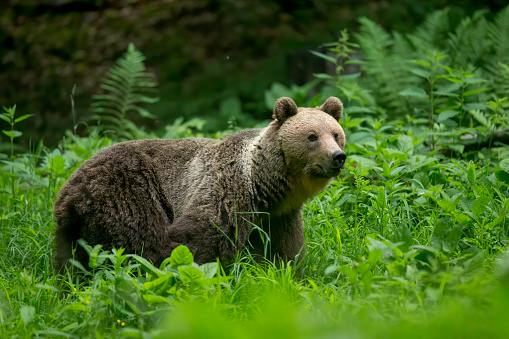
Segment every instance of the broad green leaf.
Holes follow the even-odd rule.
[[[452,150],[459,153],[463,153],[465,146],[466,145],[460,144],[448,144],[448,147]]]
[[[459,114],[460,113],[459,111],[451,110],[441,111],[437,118],[437,122],[442,122],[455,116]]]
[[[344,109],[345,113],[349,114],[356,113],[363,113],[372,114],[376,113],[374,110],[368,107],[358,106],[351,106]]]
[[[168,304],[173,305],[173,301],[170,299],[169,298],[158,295],[148,294],[144,294],[146,295],[142,295],[142,298],[150,304],[150,305],[167,303]]]
[[[395,230],[393,241],[396,242],[400,242],[404,243],[398,247],[404,252],[407,252],[410,246],[412,245],[413,241],[412,233],[410,229],[406,224],[402,223],[401,223],[399,227]]]
[[[204,274],[198,269],[194,267],[189,266],[185,267],[181,266],[177,268],[179,272],[183,283],[186,284],[194,282],[195,283],[199,283],[204,278]]]
[[[165,273],[167,274],[162,275],[155,279],[150,281],[148,281],[143,284],[143,288],[151,291],[156,292],[161,289],[164,289],[165,287],[168,283],[173,278],[173,274],[170,272]]]
[[[414,149],[413,137],[406,135],[402,135],[400,136],[399,137],[397,143],[399,150],[406,153],[407,152]]]
[[[375,161],[361,156],[355,155],[349,156],[350,159],[352,159],[358,163],[364,169],[370,169],[376,166],[377,164]]]
[[[205,279],[213,278],[217,273],[218,266],[217,262],[209,262],[211,263],[207,263],[200,265],[198,269],[202,272]]]
[[[470,113],[476,120],[484,126],[486,127],[490,127],[490,124],[488,120],[485,115],[481,112],[477,110],[474,110],[470,111]]]
[[[2,132],[6,135],[11,138],[15,138],[21,136],[22,134],[22,132],[15,130],[8,131],[4,130]]]
[[[468,92],[463,93],[463,97],[465,97],[480,93],[480,92],[488,90],[488,88],[479,88],[481,89],[477,89],[466,91]]]
[[[470,76],[465,79],[465,83],[472,84],[485,82],[488,80],[474,76]]]
[[[366,143],[373,142],[375,141],[375,137],[373,132],[359,132],[351,134],[348,138],[348,144],[353,145],[359,146],[360,145],[365,145]]]
[[[495,175],[498,180],[503,182],[507,184],[509,184],[509,172],[502,169],[501,167],[497,166],[495,168]]]
[[[476,199],[474,203],[471,211],[477,215],[480,216],[486,211],[488,203],[490,202],[490,200],[489,196],[485,195],[483,195]]]
[[[429,78],[433,75],[430,72],[422,69],[416,68],[412,69],[411,68],[410,72],[420,77],[425,78]]]
[[[504,171],[509,172],[509,159],[504,159],[499,162],[499,167],[504,170]]]
[[[63,157],[59,155],[55,155],[51,161],[51,170],[55,173],[59,174],[60,173],[64,170],[65,162],[65,161]]]
[[[455,250],[461,238],[462,234],[463,227],[460,225],[453,225],[454,220],[449,218],[445,219],[440,219],[435,226],[431,238],[431,246],[437,250],[447,252],[451,252]]]
[[[190,265],[192,264],[194,259],[193,255],[187,247],[183,245],[180,245],[173,250],[170,257],[170,266]]]
[[[351,283],[355,283],[357,279],[357,272],[353,269],[346,265],[343,265],[339,270],[340,272],[344,274],[349,278],[350,282]]]
[[[26,325],[32,321],[35,316],[35,307],[31,306],[22,306],[19,311],[20,313],[20,315],[25,325]]]
[[[483,110],[487,108],[486,104],[480,103],[469,103],[464,105],[463,104],[463,109],[467,111],[476,110]]]
[[[450,212],[456,208],[456,204],[453,202],[448,200],[442,199],[438,199],[440,200],[437,200],[438,205],[445,211],[448,212]]]
[[[410,87],[400,92],[399,95],[404,96],[414,97],[423,98],[428,98],[428,94],[424,91],[424,89],[417,87]]]
[[[456,211],[458,210],[453,210],[452,213],[453,216],[458,223],[463,224],[467,224],[473,220],[471,217],[466,214]]]

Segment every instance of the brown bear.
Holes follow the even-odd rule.
[[[314,108],[298,108],[292,99],[284,97],[277,100],[273,113],[274,120],[265,128],[239,131],[221,139],[191,138],[172,140],[153,139],[122,142],[103,149],[83,164],[62,187],[54,207],[56,222],[57,265],[62,268],[76,247],[75,258],[86,266],[88,262],[87,253],[75,243],[82,237],[89,245],[102,244],[104,249],[124,248],[126,252],[139,254],[158,265],[179,245],[185,245],[193,252],[197,264],[219,260],[223,263],[232,263],[239,250],[246,248],[255,256],[266,255],[292,261],[303,250],[304,240],[302,214],[301,209],[304,202],[323,190],[331,179],[339,174],[345,163],[345,134],[338,121],[342,114],[342,102],[334,97],[329,97],[322,106]],[[263,233],[271,240],[267,243]]]

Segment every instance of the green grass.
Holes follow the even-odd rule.
[[[0,179],[1,219],[0,247],[0,333],[1,337],[170,337],[285,337],[292,338],[340,336],[366,338],[396,336],[412,337],[503,336],[508,327],[502,318],[507,312],[509,264],[506,258],[508,187],[504,177],[505,160],[495,167],[496,160],[475,162],[448,158],[426,149],[425,139],[396,128],[379,131],[375,121],[371,124],[364,124],[364,131],[370,128],[376,144],[360,142],[348,147],[349,160],[342,176],[304,208],[307,254],[298,267],[281,267],[272,263],[257,265],[242,257],[226,271],[215,263],[199,266],[192,264],[192,256],[184,247],[158,269],[137,256],[125,255],[121,251],[103,252],[99,247],[89,248],[97,266],[92,273],[58,275],[53,268],[53,222],[52,205],[59,187],[80,162],[111,141],[94,134],[85,138],[69,136],[62,150],[48,151],[40,148],[30,153],[4,157]],[[355,137],[357,122],[351,119],[343,123],[349,137]],[[362,167],[371,160],[370,171]]]
[[[505,338],[509,329],[506,319],[509,309],[509,255],[507,249],[509,206],[509,147],[493,139],[495,133],[508,133],[509,101],[500,95],[500,89],[509,87],[506,54],[498,52],[507,47],[491,45],[488,40],[505,30],[509,21],[509,8],[498,14],[494,24],[480,14],[456,27],[447,45],[420,31],[416,34],[388,33],[372,22],[362,19],[364,28],[356,43],[349,43],[347,35],[328,46],[337,57],[326,56],[337,68],[337,76],[319,75],[325,82],[322,96],[337,95],[345,102],[345,119],[341,122],[347,137],[347,164],[340,177],[303,208],[307,253],[297,267],[275,263],[253,264],[243,252],[231,267],[223,268],[214,263],[197,266],[188,250],[183,246],[158,268],[142,258],[124,254],[121,249],[105,252],[98,246],[90,248],[92,272],[84,272],[77,262],[72,271],[58,275],[53,267],[53,203],[59,188],[74,170],[99,149],[118,141],[122,134],[102,134],[98,128],[90,127],[87,138],[68,132],[58,149],[47,149],[40,143],[26,152],[16,152],[15,139],[23,137],[15,127],[29,116],[16,117],[15,108],[5,109],[0,118],[6,122],[3,132],[8,139],[0,156],[0,337],[78,337],[193,338],[210,337],[233,338],[285,337],[292,338],[482,337]],[[165,138],[202,135],[199,127],[205,120],[178,121],[166,128]],[[466,51],[462,58],[453,47],[464,30],[472,41],[486,45],[487,53],[479,56],[465,44]],[[355,50],[366,57],[361,64],[362,75],[345,76],[342,72],[346,59]],[[123,119],[114,120],[114,129],[138,137],[155,137]],[[425,25],[443,27],[444,13],[433,14]],[[285,88],[305,100],[307,86]],[[412,44],[425,39],[419,55],[408,54]],[[282,87],[275,84],[265,97],[269,103]],[[403,77],[394,88],[387,87],[392,73]],[[479,40],[476,33],[491,32],[488,38]],[[321,97],[317,96],[306,103],[315,107]],[[382,35],[387,47],[373,43]],[[470,61],[482,65],[474,73]],[[377,54],[388,62],[381,68]],[[222,131],[212,136],[217,137],[232,131]],[[490,28],[480,31],[476,25]]]

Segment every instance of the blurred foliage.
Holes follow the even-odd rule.
[[[267,119],[270,115],[265,109],[264,92],[272,83],[279,82],[286,86],[294,83],[299,86],[311,80],[313,73],[325,71],[325,63],[306,52],[324,41],[333,40],[341,29],[355,27],[357,17],[365,16],[380,23],[385,27],[407,30],[420,22],[426,13],[447,5],[458,6],[450,15],[454,20],[479,8],[498,10],[506,3],[501,0],[493,0],[480,3],[473,1],[408,1],[395,6],[386,1],[343,1],[339,3],[333,0],[257,1],[256,6],[245,0],[200,1],[140,0],[109,1],[105,0],[3,0],[0,15],[0,84],[0,105],[7,106],[18,105],[19,112],[36,115],[23,130],[38,139],[43,136],[48,144],[54,145],[64,130],[74,126],[70,95],[75,84],[74,102],[77,122],[87,121],[91,114],[89,108],[91,95],[95,94],[100,80],[106,71],[131,43],[143,52],[159,83],[161,100],[151,111],[159,118],[147,127],[154,128],[171,123],[178,117],[201,117],[208,121],[205,127],[208,131],[226,129],[230,117],[234,115],[236,124],[244,126],[253,124],[253,119]]]

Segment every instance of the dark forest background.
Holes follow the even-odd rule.
[[[56,145],[66,129],[73,129],[73,109],[82,132],[91,115],[89,108],[92,95],[100,93],[99,85],[106,72],[132,43],[145,55],[147,68],[156,75],[160,100],[149,109],[158,119],[137,121],[156,131],[178,118],[199,117],[206,120],[205,130],[224,130],[232,122],[242,127],[270,117],[270,111],[264,101],[264,93],[275,82],[285,85],[302,85],[313,80],[313,74],[328,72],[324,60],[311,54],[308,50],[320,50],[320,45],[337,39],[342,28],[355,33],[359,17],[368,17],[387,29],[410,31],[434,10],[450,6],[450,20],[455,21],[482,8],[494,13],[508,4],[504,0],[478,1],[471,0],[455,1],[437,0],[429,1],[331,0],[259,1],[237,0],[208,1],[180,0],[122,0],[118,1],[96,0],[1,0],[0,11],[0,106],[8,107],[16,105],[18,114],[35,114],[18,128],[33,141],[43,139],[46,145]],[[71,101],[73,92],[74,109]]]

